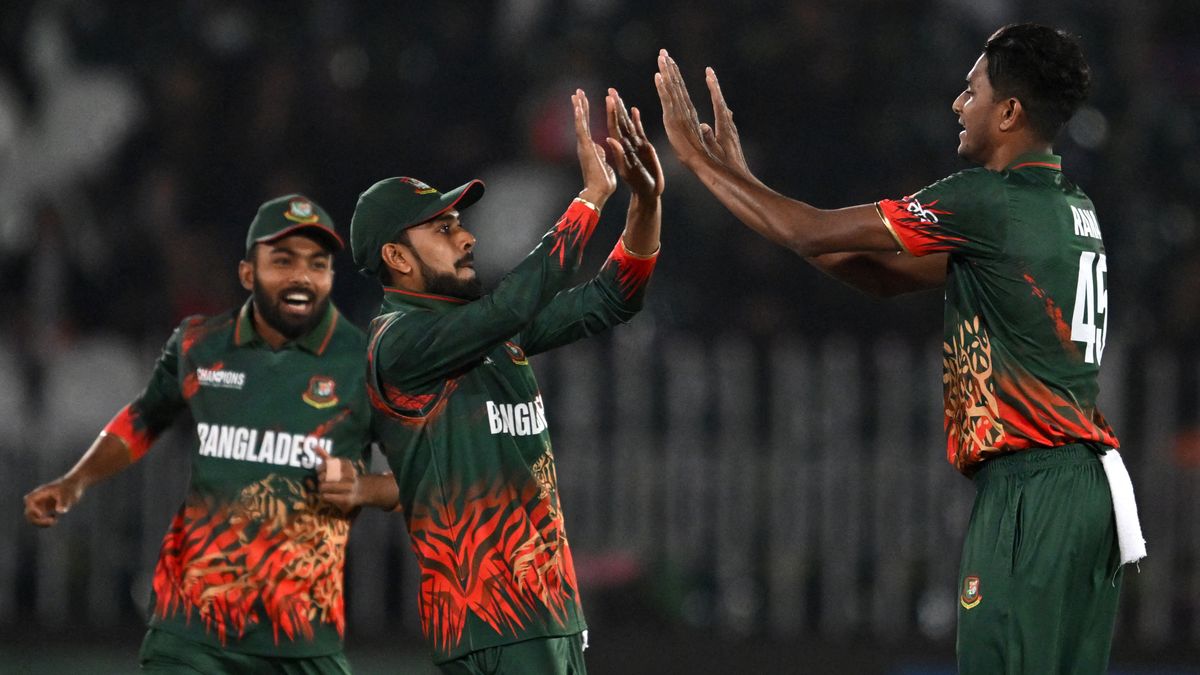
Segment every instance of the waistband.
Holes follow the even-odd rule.
[[[1064,465],[1094,462],[1099,466],[1099,454],[1107,448],[1087,443],[1076,443],[1053,448],[1039,448],[1011,453],[987,459],[973,477],[976,482],[982,483],[991,478],[1031,472],[1046,468]]]

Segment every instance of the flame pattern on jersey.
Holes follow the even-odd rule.
[[[500,634],[516,635],[542,606],[561,627],[568,621],[568,602],[578,607],[577,580],[559,506],[552,454],[548,450],[532,467],[533,478],[519,489],[499,480],[490,485],[476,485],[465,490],[448,492],[445,496],[420,505],[409,516],[409,529],[413,547],[421,566],[420,615],[424,633],[439,651],[450,651],[460,642],[469,612]]]
[[[577,201],[571,204],[563,215],[556,223],[554,229],[554,243],[549,253],[551,257],[557,256],[559,267],[566,267],[566,256],[568,252],[573,252],[577,259],[572,264],[577,264],[581,260],[586,243],[590,238],[599,218],[596,211]]]
[[[636,257],[627,251],[622,241],[619,239],[604,266],[616,264],[617,268],[615,277],[617,284],[627,301],[646,286],[653,273],[657,259],[657,254],[647,257]]]
[[[274,640],[313,639],[313,622],[334,624],[340,637],[344,632],[345,621],[342,572],[350,522],[334,508],[318,501],[314,479],[305,483],[273,475],[244,488],[233,503],[215,506],[204,502],[187,502],[176,516],[164,539],[153,581],[155,598],[154,616],[164,619],[182,611],[189,622],[194,613],[224,646],[229,638],[243,635],[247,627],[265,621],[272,625]],[[259,616],[259,602],[266,614]]]
[[[953,215],[951,211],[935,208],[940,200],[934,200],[924,206],[916,200],[914,194],[899,200],[884,199],[877,203],[880,210],[893,232],[901,241],[906,249],[913,255],[924,255],[932,253],[950,252],[955,250],[967,240],[948,233],[939,224],[938,216]]]
[[[978,316],[960,324],[951,341],[943,344],[943,378],[947,458],[960,472],[969,473],[978,468],[982,459],[989,455],[1037,447],[1054,447],[1080,441],[1094,441],[1105,446],[1116,447],[1117,440],[1102,415],[1093,408],[1090,415],[1082,411],[1077,403],[1067,400],[1018,366],[995,359],[990,337]]]

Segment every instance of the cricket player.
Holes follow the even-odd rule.
[[[547,417],[529,357],[626,322],[638,312],[658,254],[663,174],[635,107],[631,118],[614,89],[606,100],[613,165],[632,191],[625,229],[597,276],[582,285],[567,287],[605,205],[616,186],[616,175],[590,134],[588,100],[580,89],[573,97],[575,138],[585,187],[530,253],[486,296],[473,268],[475,238],[464,225],[462,212],[482,196],[485,186],[476,180],[444,193],[412,177],[390,178],[377,183],[360,195],[351,224],[351,245],[357,265],[385,282],[383,305],[369,332],[367,385],[381,442],[399,488],[401,506],[421,572],[419,616],[436,665],[446,674],[585,674],[586,626],[560,502]]]
[[[668,139],[680,160],[742,222],[769,239],[794,250],[822,270],[858,288],[882,295],[945,287],[944,368],[947,460],[975,481],[978,491],[963,551],[959,583],[958,663],[962,673],[1105,673],[1119,594],[1120,565],[1145,556],[1131,485],[1117,452],[1118,438],[1096,406],[1097,379],[1108,336],[1107,262],[1097,214],[1088,196],[1065,175],[1051,144],[1089,93],[1089,69],[1075,40],[1060,30],[1029,24],[1003,26],[988,39],[951,108],[961,126],[957,154],[979,167],[951,175],[907,197],[835,210],[822,210],[781,195],[758,181],[747,168],[731,113],[712,68],[705,73],[714,111],[714,125],[700,124],[676,63],[663,49],[655,78]]]
[[[342,645],[344,629],[343,567],[350,520],[346,513],[368,503],[389,509],[397,503],[396,485],[390,476],[350,476],[353,462],[361,467],[372,440],[362,361],[367,339],[328,300],[333,280],[332,257],[344,245],[326,212],[305,196],[292,194],[263,203],[251,224],[237,275],[251,296],[240,309],[212,317],[196,316],[185,319],[166,344],[145,390],[114,417],[69,473],[25,495],[25,516],[34,526],[52,526],[80,500],[88,487],[118,473],[140,458],[185,409],[194,421],[189,490],[163,541],[153,580],[150,626],[141,650],[141,670],[154,673],[349,673]],[[329,499],[317,492],[320,477]]]

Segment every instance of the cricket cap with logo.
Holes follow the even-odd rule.
[[[383,245],[394,241],[404,230],[437,217],[453,208],[464,209],[475,203],[483,196],[485,185],[481,180],[473,180],[448,192],[443,193],[421,181],[410,177],[392,177],[377,182],[360,195],[352,217],[350,238],[353,257],[361,272],[371,276],[376,275],[382,263],[381,250]]]
[[[344,242],[335,230],[333,222],[328,213],[313,201],[300,194],[290,194],[267,201],[260,206],[249,228],[246,241],[246,252],[248,256],[255,244],[273,242],[297,233],[311,236],[328,247],[330,251],[336,252],[344,249]]]

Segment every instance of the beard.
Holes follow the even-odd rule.
[[[283,289],[277,297],[272,297],[261,285],[256,274],[253,280],[252,298],[255,311],[260,318],[290,341],[300,338],[313,330],[325,316],[330,300],[329,294],[319,301],[314,301],[313,309],[307,317],[296,317],[285,314],[282,310],[283,299],[289,292],[300,291],[316,296],[310,289],[291,287]]]
[[[425,283],[425,292],[470,301],[480,298],[483,294],[482,284],[477,275],[467,280],[460,279],[455,273],[439,273],[431,269],[414,250],[414,257]],[[464,267],[474,259],[473,254],[469,253],[454,264],[456,269]]]

